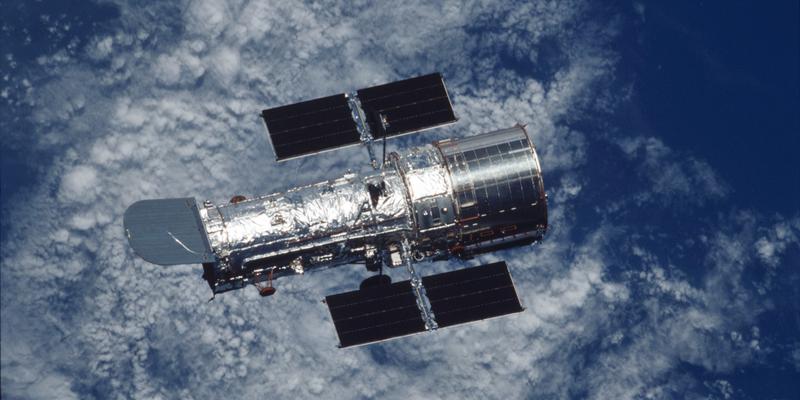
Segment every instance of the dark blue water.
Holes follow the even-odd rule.
[[[636,90],[627,119],[621,124],[641,134],[658,137],[670,147],[707,161],[732,189],[730,204],[736,209],[755,209],[767,215],[777,212],[787,217],[796,216],[800,210],[800,162],[797,154],[800,149],[800,106],[798,85],[799,23],[798,2],[789,1],[764,3],[735,1],[714,3],[692,2],[647,3],[639,21],[628,27],[631,34],[623,50],[623,68],[634,80]],[[791,354],[800,333],[800,295],[797,283],[780,277],[770,296],[777,300],[771,309],[758,317],[762,333],[762,345],[773,349],[767,356],[728,373],[710,373],[689,365],[679,368],[684,373],[702,381],[727,380],[736,388],[735,398],[797,399],[800,394],[800,373],[793,363]],[[712,217],[714,210],[697,210],[696,218]],[[786,257],[789,263],[799,263],[800,256],[794,252]]]
[[[800,210],[800,164],[797,153],[800,148],[800,104],[798,93],[799,14],[797,1],[764,2],[729,2],[651,2],[646,5],[638,38],[631,38],[625,55],[634,72],[641,120],[637,126],[663,139],[673,148],[687,150],[705,160],[733,187],[736,205],[792,216]]]

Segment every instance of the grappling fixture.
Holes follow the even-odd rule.
[[[203,276],[215,294],[255,284],[262,296],[274,295],[273,279],[349,264],[364,264],[369,271],[380,273],[362,282],[360,289],[325,297],[342,348],[523,311],[505,261],[422,277],[415,270],[416,263],[454,258],[469,259],[478,254],[534,243],[542,239],[547,227],[547,205],[538,157],[525,127],[520,125],[470,137],[438,141],[403,152],[385,154],[385,139],[453,123],[456,119],[442,76],[437,73],[262,111],[262,115],[278,162],[360,143],[368,149],[373,172],[366,174],[347,173],[338,178],[250,199],[237,195],[224,204],[197,202],[192,198],[142,200],[130,206],[124,216],[125,233],[136,254],[149,262],[162,265],[203,264]],[[405,268],[410,279],[394,283],[382,272],[383,266]],[[373,148],[378,140],[383,141],[383,157],[379,161]]]

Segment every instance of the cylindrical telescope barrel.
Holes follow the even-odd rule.
[[[393,164],[404,178],[409,194],[418,249],[435,253],[447,248],[447,254],[462,257],[516,245],[528,244],[542,238],[547,226],[547,211],[540,165],[534,148],[523,127],[514,127],[462,139],[450,139],[412,150],[403,156],[393,155]]]
[[[174,264],[191,260],[203,263],[205,277],[216,294],[251,283],[314,269],[354,263],[399,265],[402,241],[409,241],[415,260],[441,260],[453,257],[468,258],[475,254],[534,242],[542,238],[547,227],[547,209],[540,166],[533,144],[522,126],[515,127],[461,139],[451,139],[413,148],[402,155],[390,153],[390,163],[378,173],[371,175],[348,174],[340,178],[230,204],[215,205],[207,202],[201,207],[185,209],[189,199],[175,199],[173,203],[147,201],[134,204],[126,214],[125,223],[129,239],[135,250],[149,261],[162,264]],[[164,243],[156,221],[162,221],[172,241]],[[165,209],[166,205],[183,211],[177,219],[175,211]]]
[[[514,243],[541,239],[547,227],[547,209],[540,164],[532,143],[522,126],[515,127],[458,140],[442,142],[438,144],[446,163],[453,186],[453,195],[457,208],[457,220],[460,228],[459,243],[467,252],[495,248]]]

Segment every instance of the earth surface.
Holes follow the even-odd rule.
[[[0,34],[2,173],[0,391],[6,399],[207,398],[456,399],[579,398],[800,399],[800,191],[798,100],[798,6],[796,2],[491,2],[304,2],[222,1],[138,2],[4,1]],[[129,204],[145,198],[188,197],[225,201],[235,194],[251,196],[324,180],[366,167],[366,150],[351,148],[276,164],[259,116],[261,109],[433,72],[444,74],[459,122],[451,126],[389,141],[389,152],[447,137],[464,137],[525,122],[540,153],[550,210],[550,228],[542,244],[492,253],[470,262],[443,262],[417,266],[422,275],[506,259],[526,312],[364,347],[340,349],[322,297],[355,288],[370,273],[356,265],[276,281],[277,295],[265,300],[250,288],[212,297],[198,265],[159,267],[135,257],[122,234],[122,214]],[[405,279],[403,270],[390,272],[395,280]]]

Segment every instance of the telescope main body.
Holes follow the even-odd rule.
[[[395,137],[451,124],[457,120],[442,74],[437,72],[347,92],[265,109],[260,112],[277,162],[361,143],[368,152],[372,173],[347,173],[338,178],[250,199],[238,194],[222,205],[190,198],[143,200],[130,205],[123,217],[126,238],[137,255],[149,262],[162,265],[203,264],[203,276],[215,294],[252,285],[265,297],[276,294],[273,279],[348,264],[363,264],[368,271],[381,272],[362,281],[358,289],[324,297],[341,347],[356,346],[524,311],[505,261],[423,276],[415,271],[414,263],[455,258],[468,259],[479,254],[541,241],[547,229],[547,204],[537,152],[523,125],[460,139],[448,139],[410,149],[378,158],[372,145]],[[393,283],[381,268],[404,266],[409,279]]]
[[[126,212],[126,230],[131,244],[141,257],[158,264],[203,263],[205,278],[214,292],[219,293],[269,279],[347,264],[364,263],[373,271],[382,265],[399,266],[405,264],[403,243],[408,243],[414,261],[466,258],[503,248],[530,244],[542,239],[547,227],[547,206],[540,165],[535,149],[523,126],[509,128],[462,139],[450,139],[414,148],[404,154],[390,153],[387,164],[374,174],[361,175],[349,173],[339,178],[234,203],[193,205],[190,199],[179,199],[192,210],[194,226],[187,220],[185,227],[162,228],[167,233],[135,224],[161,205],[138,202]],[[170,236],[160,250],[153,251],[152,242],[164,243],[164,238],[148,240],[151,235]]]

